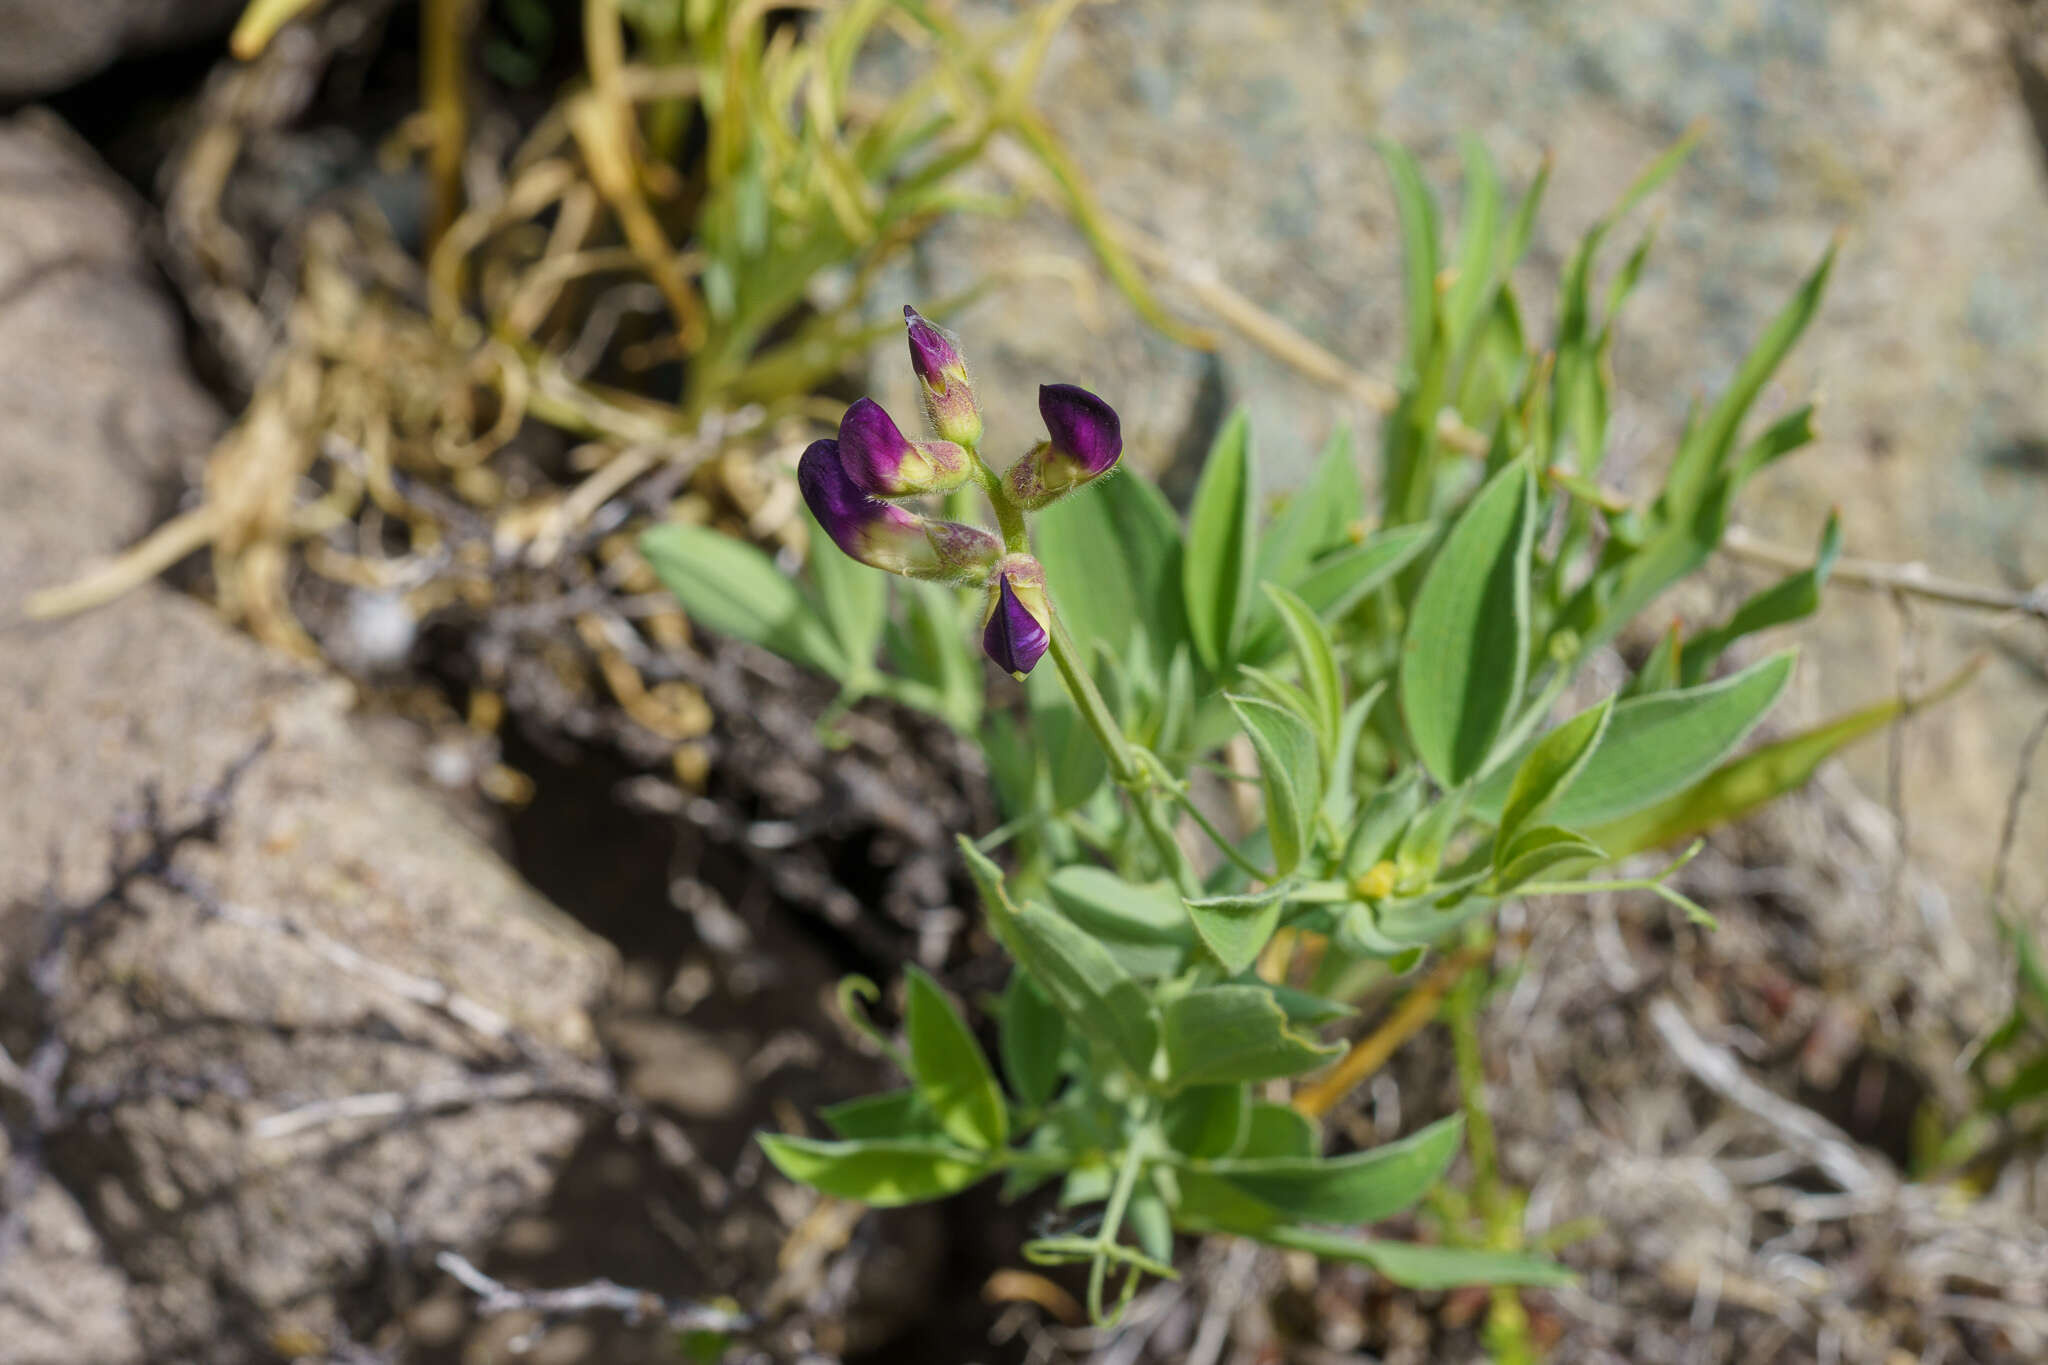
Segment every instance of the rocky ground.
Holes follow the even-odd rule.
[[[714,716],[701,791],[671,780],[666,750],[625,722],[563,723],[542,631],[432,630],[353,678],[263,649],[179,586],[150,583],[72,621],[28,626],[10,608],[190,506],[237,385],[220,315],[162,226],[164,128],[109,112],[127,84],[189,100],[212,57],[146,55],[171,42],[217,43],[224,4],[0,5],[0,99],[56,98],[0,123],[0,1029],[7,1182],[0,1192],[0,1362],[666,1359],[666,1331],[610,1315],[494,1314],[436,1258],[454,1252],[515,1287],[612,1279],[701,1305],[727,1295],[760,1320],[755,1359],[1425,1362],[1477,1357],[1470,1296],[1395,1296],[1359,1277],[1220,1247],[1187,1248],[1188,1280],[1152,1290],[1114,1337],[979,1299],[1028,1217],[982,1200],[877,1218],[765,1181],[746,1134],[867,1086],[880,1072],[827,1008],[832,980],[921,958],[967,993],[994,984],[944,850],[989,813],[971,757],[881,708],[855,713],[839,753],[814,735],[826,690],[758,653],[706,642],[667,661]],[[1665,232],[1620,348],[1617,480],[1661,457],[1688,396],[1721,383],[1762,320],[1836,229],[1849,233],[1834,294],[1776,397],[1826,394],[1825,441],[1748,498],[1741,515],[1761,535],[1804,547],[1829,503],[1842,505],[1852,553],[2023,588],[2048,576],[2048,389],[2048,95],[2041,6],[1972,3],[1367,6],[1128,2],[1080,7],[1038,91],[1111,211],[1163,243],[1162,290],[1195,317],[1214,278],[1366,374],[1390,374],[1400,338],[1393,216],[1369,136],[1400,138],[1448,188],[1459,131],[1479,134],[1518,184],[1553,155],[1552,206],[1527,269],[1530,297],[1635,170],[1701,117],[1702,150],[1661,200]],[[1531,907],[1516,973],[1487,1016],[1507,1173],[1532,1190],[1531,1230],[1598,1221],[1568,1252],[1583,1288],[1534,1303],[1538,1336],[1571,1361],[2025,1361],[2048,1354],[2048,1204],[2038,1160],[2014,1160],[1977,1199],[1903,1180],[1910,1116],[1925,1099],[1961,1096],[1955,1058],[1998,1014],[2007,977],[1982,894],[2048,664],[2040,623],[1841,590],[1817,626],[1786,726],[1893,693],[1986,648],[1995,659],[1974,691],[1715,849],[1688,873],[1723,929],[1705,936],[1630,901]],[[1117,398],[1136,458],[1170,470],[1236,400],[1251,403],[1280,480],[1339,422],[1375,414],[1229,332],[1206,358],[1144,331],[1111,295],[1046,284],[1077,251],[1067,230],[1028,214],[1021,223],[947,225],[903,287],[915,296],[961,284],[998,256],[1035,281],[963,315],[997,430],[1028,438],[1033,384],[1074,378]],[[1363,1140],[1448,1106],[1445,1042],[1426,1034],[1339,1125]],[[511,657],[513,720],[493,742],[392,699],[456,689],[481,637]],[[2009,881],[2022,908],[2048,894],[2048,813],[2024,809]],[[325,134],[298,129],[250,159],[300,167]],[[480,797],[494,764],[533,782],[516,810]]]

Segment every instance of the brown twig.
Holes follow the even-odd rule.
[[[1908,595],[1956,606],[2013,613],[2048,622],[2048,582],[2025,591],[1988,587],[1937,576],[1918,562],[1901,564],[1845,558],[1835,562],[1830,581]],[[1812,554],[1778,546],[1739,525],[1728,528],[1720,548],[1734,559],[1793,572],[1812,567]]]
[[[630,1288],[602,1278],[577,1286],[548,1290],[516,1290],[485,1273],[457,1252],[443,1251],[436,1256],[437,1265],[477,1298],[478,1311],[488,1317],[510,1312],[530,1312],[551,1320],[597,1312],[619,1313],[631,1325],[656,1317],[674,1331],[736,1332],[751,1326],[747,1315],[724,1308],[672,1299],[649,1290]]]
[[[1326,1114],[1349,1093],[1383,1066],[1399,1047],[1434,1018],[1440,1000],[1467,971],[1485,961],[1493,946],[1490,942],[1460,949],[1440,963],[1420,984],[1412,988],[1390,1015],[1370,1034],[1356,1043],[1324,1076],[1293,1096],[1295,1110],[1314,1119]]]

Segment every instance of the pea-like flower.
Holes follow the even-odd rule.
[[[904,309],[912,364],[919,381],[930,426],[936,436],[970,450],[978,446],[983,434],[983,421],[963,357],[952,335],[923,318],[908,304]]]
[[[1072,384],[1053,384],[1040,387],[1039,408],[1050,437],[1014,465],[1007,476],[1010,499],[1025,510],[1040,509],[1080,486],[1102,476],[1115,466],[1123,450],[1119,417],[1101,397]]]
[[[870,398],[861,398],[846,410],[839,427],[839,455],[849,477],[861,489],[874,497],[895,498],[947,492],[964,483],[970,472],[966,451],[950,441],[912,441],[906,438],[885,410]]]
[[[983,649],[991,660],[1021,681],[1040,660],[1050,645],[1051,613],[1045,590],[1045,576],[1042,566],[1030,555],[1014,554],[1003,557],[989,578],[990,594],[983,630]]]
[[[839,548],[855,560],[892,573],[934,580],[976,581],[986,574],[1002,554],[1001,542],[984,530],[958,523],[925,518],[869,496],[847,474],[838,440],[813,441],[799,460],[799,488],[813,516]]]

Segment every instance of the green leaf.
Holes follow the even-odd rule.
[[[1498,176],[1482,142],[1468,133],[1459,139],[1464,172],[1464,202],[1461,208],[1459,246],[1452,279],[1444,300],[1447,336],[1453,351],[1462,351],[1469,333],[1490,298],[1495,277],[1495,255],[1500,242],[1500,186]]]
[[[1381,861],[1391,856],[1399,839],[1422,806],[1426,794],[1421,772],[1411,767],[1378,789],[1367,801],[1348,837],[1342,867],[1346,879],[1361,876]]]
[[[1541,738],[1516,770],[1501,817],[1496,866],[1503,866],[1507,848],[1522,830],[1534,824],[1565,793],[1587,765],[1606,730],[1614,702],[1610,698],[1568,720]]]
[[[1247,1158],[1210,1161],[1201,1168],[1285,1217],[1344,1224],[1375,1222],[1403,1211],[1422,1197],[1444,1174],[1456,1154],[1463,1131],[1462,1115],[1452,1115],[1400,1140],[1372,1149],[1334,1158]]]
[[[1197,988],[1167,1003],[1161,1015],[1170,1083],[1180,1086],[1264,1080],[1293,1075],[1320,1065],[1341,1049],[1335,1045],[1326,1046],[1293,1028],[1270,993],[1253,987],[1226,985]]]
[[[1963,670],[1928,695],[1904,704],[1895,698],[1847,714],[1835,720],[1769,744],[1720,767],[1695,783],[1626,817],[1588,826],[1590,836],[1615,859],[1678,841],[1741,818],[1779,796],[1803,786],[1824,760],[1854,741],[1884,728],[1906,711],[1936,704],[1968,681],[1975,671],[1974,665]]]
[[[1525,830],[1505,845],[1497,845],[1494,874],[1490,883],[1493,894],[1506,895],[1568,864],[1592,865],[1611,860],[1609,854],[1600,845],[1573,831],[1555,826],[1538,826]]]
[[[1250,1109],[1246,1135],[1237,1154],[1249,1159],[1315,1159],[1319,1153],[1321,1138],[1315,1122],[1290,1106],[1263,1101],[1254,1101]]]
[[[983,715],[984,687],[977,652],[963,644],[968,630],[957,589],[936,583],[919,581],[908,583],[909,592],[902,594],[903,629],[891,640],[890,659],[899,674],[929,686],[937,696],[941,715],[961,733],[974,734]]]
[[[1226,695],[1259,758],[1267,828],[1279,876],[1291,874],[1308,850],[1314,818],[1321,800],[1322,775],[1314,738],[1304,720],[1269,701]]]
[[[1236,975],[1252,965],[1275,932],[1289,885],[1281,884],[1253,893],[1185,900],[1186,917],[1229,975]]]
[[[1264,981],[1254,976],[1240,976],[1232,984],[1255,986],[1270,993],[1291,1023],[1312,1028],[1354,1015],[1357,1011],[1354,1006],[1288,986]]]
[[[1266,529],[1260,539],[1256,580],[1291,586],[1320,556],[1346,546],[1353,529],[1364,518],[1364,498],[1351,429],[1341,425],[1328,441],[1306,483],[1291,494],[1281,514]],[[1255,602],[1256,620],[1270,627],[1263,608]],[[1253,635],[1262,633],[1256,626]]]
[[[1013,971],[1002,1000],[999,1024],[999,1044],[1005,1072],[1016,1095],[1028,1106],[1043,1106],[1059,1088],[1061,1055],[1066,1041],[1066,1020],[1022,970]]]
[[[676,596],[692,619],[716,633],[758,644],[796,662],[842,677],[847,671],[847,661],[831,629],[769,557],[753,546],[704,527],[670,523],[650,529],[640,537],[639,548],[662,582]]]
[[[1193,940],[1179,897],[1166,883],[1133,883],[1104,868],[1077,863],[1057,870],[1047,884],[1056,905],[1074,922],[1099,937],[1138,942],[1154,942],[1190,946]]]
[[[1154,485],[1135,471],[1122,471],[1033,514],[1033,548],[1047,574],[1048,590],[1085,661],[1098,646],[1114,653],[1127,650],[1134,626],[1140,626],[1162,669],[1178,644],[1188,638],[1188,624],[1182,601],[1183,549],[1178,519]]]
[[[888,619],[889,575],[853,560],[838,549],[814,518],[804,517],[809,539],[809,567],[818,591],[824,619],[838,642],[852,679],[862,679],[874,675],[876,656]]]
[[[1193,501],[1183,573],[1184,600],[1190,634],[1202,663],[1212,672],[1222,672],[1237,655],[1250,606],[1256,544],[1254,470],[1248,413],[1240,408],[1223,426],[1210,450]]]
[[[1716,402],[1675,457],[1659,504],[1677,508],[1690,507],[1704,496],[1732,450],[1741,423],[1761,391],[1816,314],[1839,246],[1832,242],[1813,271],[1808,275],[1785,308],[1774,318],[1740,366],[1727,392]]]
[[[835,1197],[856,1200],[874,1207],[893,1207],[941,1198],[967,1188],[993,1172],[989,1158],[931,1139],[891,1139],[829,1142],[762,1132],[756,1137],[769,1159],[785,1176]]]
[[[1249,1096],[1243,1083],[1190,1086],[1165,1101],[1161,1120],[1170,1147],[1188,1158],[1219,1158],[1234,1154],[1245,1141],[1249,1120]]]
[[[1027,904],[1011,918],[997,923],[997,932],[1014,957],[1083,1036],[1107,1042],[1126,1066],[1141,1077],[1149,1075],[1159,1040],[1159,1025],[1148,997],[1106,947],[1057,912],[1038,904]]]
[[[975,1151],[1000,1148],[1008,1139],[1008,1112],[991,1067],[969,1027],[934,980],[918,966],[908,967],[906,1024],[912,1079],[944,1134]]]
[[[1427,366],[1427,353],[1436,324],[1438,253],[1439,239],[1435,204],[1412,154],[1398,144],[1384,137],[1375,141],[1389,171],[1400,225],[1407,305],[1408,366],[1418,374]]]
[[[849,1140],[886,1139],[911,1137],[934,1138],[939,1136],[933,1117],[913,1087],[859,1097],[824,1107],[819,1112],[819,1117],[839,1138]]]
[[[1258,1234],[1262,1239],[1285,1248],[1303,1251],[1325,1260],[1356,1262],[1370,1267],[1395,1284],[1419,1291],[1446,1290],[1468,1285],[1563,1287],[1576,1283],[1576,1276],[1567,1268],[1543,1256],[1530,1253],[1359,1239],[1312,1229],[1289,1227]]]
[[[1126,1212],[1126,1220],[1140,1249],[1155,1262],[1170,1266],[1173,1254],[1173,1235],[1171,1213],[1164,1199],[1150,1186],[1137,1190]]]
[[[1055,668],[1035,670],[1026,687],[1040,764],[1044,768],[1055,812],[1074,810],[1086,802],[1108,777],[1107,761],[1098,743],[1067,695]]]
[[[1385,528],[1370,535],[1356,545],[1343,548],[1316,560],[1293,586],[1302,600],[1324,620],[1339,616],[1411,563],[1433,540],[1439,528],[1433,521]],[[1279,640],[1279,626],[1275,622],[1271,639]]]
[[[1621,819],[1685,788],[1719,763],[1762,719],[1782,693],[1790,677],[1796,655],[1790,651],[1768,657],[1745,670],[1713,683],[1639,698],[1614,705],[1603,738],[1570,787],[1553,805],[1548,816],[1553,823],[1584,831]]]
[[[1810,616],[1819,608],[1821,592],[1842,549],[1839,517],[1832,512],[1826,521],[1814,564],[1745,600],[1724,625],[1698,633],[1682,652],[1681,680],[1687,685],[1694,685],[1706,677],[1728,647],[1749,634]]]
[[[1344,703],[1343,686],[1327,629],[1303,600],[1287,589],[1271,582],[1261,586],[1279,613],[1292,642],[1302,673],[1303,688],[1309,700],[1320,754],[1326,763],[1335,759]]]
[[[1418,594],[1402,649],[1400,679],[1402,705],[1416,750],[1438,782],[1451,788],[1480,771],[1523,688],[1528,662],[1530,564],[1537,505],[1533,478],[1519,461],[1502,470],[1474,496],[1432,561]]]

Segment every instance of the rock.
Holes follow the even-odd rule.
[[[583,1132],[590,1107],[550,1095],[607,1093],[588,1011],[610,975],[611,952],[541,899],[435,801],[375,759],[350,725],[348,685],[273,657],[189,597],[149,584],[93,613],[41,626],[10,619],[27,591],[65,580],[141,535],[160,514],[157,487],[208,446],[221,417],[182,369],[179,323],[147,275],[135,206],[48,117],[24,113],[0,130],[0,498],[0,1001],[0,1037],[18,1062],[54,1038],[62,1055],[61,1120],[42,1147],[49,1166],[0,1296],[0,1360],[269,1360],[273,1344],[345,1340],[341,1297],[387,1261],[441,1245],[474,1246],[550,1185],[553,1168]],[[247,769],[213,841],[191,840],[90,918],[58,980],[35,983],[46,896],[85,906],[108,890],[110,864],[137,848],[138,790],[160,786],[163,824],[190,818],[194,797],[268,735],[273,742]],[[383,1118],[316,1123],[264,1139],[258,1121],[312,1102],[362,1095],[439,1096]],[[527,1065],[491,1038],[494,1016],[551,1062],[522,1093]],[[462,993],[476,1027],[415,998],[440,984]]]
[[[246,0],[5,0],[0,0],[0,30],[8,40],[0,46],[0,100],[12,101],[54,93],[68,87],[124,57],[143,54],[226,31]]]
[[[1391,379],[1403,344],[1399,250],[1391,198],[1372,137],[1387,135],[1417,152],[1456,231],[1459,133],[1478,135],[1518,193],[1548,150],[1556,169],[1533,249],[1517,282],[1540,327],[1547,327],[1557,270],[1588,223],[1696,119],[1706,136],[1690,162],[1616,242],[1610,269],[1659,214],[1665,230],[1621,326],[1611,472],[1638,493],[1668,454],[1689,397],[1724,386],[1744,351],[1839,229],[1848,234],[1823,312],[1763,402],[1773,412],[1821,391],[1823,442],[1775,469],[1743,498],[1738,518],[1776,541],[1810,551],[1830,503],[1842,506],[1848,555],[1927,563],[1949,575],[2000,586],[2047,579],[2048,322],[2048,177],[2029,107],[2048,138],[2048,25],[2039,2],[1740,5],[1701,0],[1554,6],[1243,5],[1227,0],[1139,0],[1077,10],[1052,48],[1035,96],[1107,208],[1358,368]],[[1149,333],[1105,285],[1092,315],[1068,288],[1028,273],[1028,263],[1084,250],[1078,235],[1045,213],[1013,220],[949,219],[903,287],[912,299],[943,298],[999,265],[1028,282],[987,296],[956,319],[988,404],[992,455],[1003,459],[1039,438],[1034,386],[1057,378],[1095,387],[1123,411],[1129,457],[1158,469],[1199,436],[1227,401],[1252,407],[1270,492],[1288,486],[1340,420],[1373,433],[1378,414],[1302,377],[1227,329],[1213,366]],[[1910,810],[1914,846],[1947,868],[1950,888],[1973,895],[1992,852],[2020,736],[2039,709],[2037,680],[2000,665],[1965,700],[1915,721],[1907,775],[1941,779],[1941,795]],[[1918,607],[1910,642],[1887,605],[1838,587],[1819,621],[1799,629],[1809,655],[1781,721],[1793,724],[1894,695],[1902,658],[1931,683],[1984,643],[1985,618]],[[874,385],[905,416],[915,412],[905,365],[882,354]],[[2048,838],[2022,837],[2033,864],[2018,904],[2048,891]],[[1883,784],[1883,744],[1865,744],[1851,762],[1868,786]],[[965,12],[992,26],[1016,7],[982,0]],[[1161,291],[1186,317],[1215,322],[1165,281]]]

